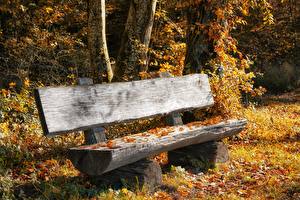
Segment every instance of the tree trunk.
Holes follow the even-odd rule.
[[[199,5],[190,7],[187,12],[187,22],[188,20],[187,29],[187,37],[186,42],[187,46],[186,53],[184,74],[197,73],[201,72],[201,70],[205,69],[205,66],[210,59],[213,55],[213,45],[211,40],[209,39],[207,27],[214,17],[212,7],[206,0],[200,3]]]
[[[109,82],[110,82],[113,76],[107,46],[105,29],[105,0],[89,0],[88,3],[88,41],[90,56],[90,69],[89,74],[94,78],[97,83],[103,82],[106,75]],[[104,73],[105,69],[107,72],[107,74]]]
[[[131,0],[131,2],[128,14],[126,26],[124,31],[120,49],[116,65],[115,76],[117,81],[126,80],[134,80],[138,79],[139,72],[144,72],[148,70],[147,54],[150,41],[154,18],[157,0]]]

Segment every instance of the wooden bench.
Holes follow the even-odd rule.
[[[98,176],[116,169],[120,169],[124,166],[131,164],[157,154],[170,151],[170,155],[173,155],[173,160],[177,158],[176,149],[181,149],[196,148],[198,144],[210,141],[218,141],[225,137],[231,136],[238,133],[246,126],[246,120],[231,120],[212,125],[205,126],[195,123],[192,125],[183,125],[179,112],[185,111],[197,108],[206,108],[212,106],[214,103],[207,75],[201,74],[196,74],[179,77],[159,78],[139,81],[105,84],[90,85],[86,84],[77,86],[40,88],[35,90],[35,97],[43,130],[46,136],[53,136],[76,131],[85,131],[87,145],[71,148],[69,151],[70,155],[70,159],[75,167],[84,173],[93,176]],[[156,116],[167,115],[169,124],[174,126],[159,129],[132,135],[107,141],[105,139],[103,126],[108,125]]]

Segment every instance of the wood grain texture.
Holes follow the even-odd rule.
[[[206,171],[209,169],[214,168],[217,162],[225,162],[229,160],[229,154],[227,146],[223,142],[219,141],[210,141],[204,143],[192,145],[170,151],[168,153],[168,165],[181,166],[195,173],[199,173],[201,171]]]
[[[209,126],[185,125],[162,129],[156,132],[146,132],[126,137],[127,138],[120,138],[113,140],[108,143],[99,143],[99,144],[83,146],[69,149],[70,159],[75,167],[84,173],[91,175],[99,175],[125,165],[138,161],[138,160],[164,152],[191,145],[215,140],[219,140],[225,137],[231,136],[241,131],[246,126],[246,120],[232,120],[224,122],[218,124]]]
[[[166,117],[166,124],[170,126],[183,125],[183,123],[181,115],[179,112],[175,112],[168,114]],[[162,78],[167,78],[174,77],[173,75],[168,72],[162,72],[158,75]]]
[[[205,108],[213,105],[213,98],[211,92],[207,75],[201,74],[194,74],[181,77],[171,78],[160,78],[147,80],[119,83],[91,85],[92,86],[78,86],[41,88],[35,91],[35,96],[43,128],[45,135],[54,135],[77,130],[84,130],[95,127],[100,127],[104,125],[159,115],[168,113],[196,108]]]
[[[90,144],[95,144],[101,142],[106,141],[106,138],[105,131],[104,127],[98,127],[96,128],[92,128],[84,131],[85,143],[85,144],[89,145]],[[78,79],[78,85],[91,85],[93,84],[93,80],[90,78],[83,77]]]
[[[156,161],[147,159],[143,159],[128,165],[119,168],[106,173],[99,176],[93,176],[92,178],[93,182],[95,180],[98,185],[103,185],[117,189],[124,187],[128,188],[132,190],[141,189],[145,186],[152,191],[156,187],[162,184],[162,171],[160,165]]]
[[[221,141],[210,141],[204,143],[196,144],[173,150],[168,152],[168,165],[181,166],[192,171],[193,172],[197,173],[200,171],[205,171],[210,168],[214,168],[217,162],[225,162],[229,160],[229,152],[227,146]],[[173,113],[168,115],[166,121],[168,125],[173,126],[178,125],[182,125],[183,121],[179,113]]]

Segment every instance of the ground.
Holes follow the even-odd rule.
[[[3,199],[130,199],[251,199],[300,199],[300,152],[299,148],[300,142],[300,100],[299,93],[290,93],[279,96],[270,96],[262,100],[259,105],[251,105],[243,110],[243,114],[249,121],[247,129],[234,138],[225,140],[229,147],[230,155],[230,160],[225,163],[217,164],[216,168],[205,173],[193,174],[180,167],[172,167],[169,172],[164,173],[163,180],[164,185],[154,191],[150,191],[146,188],[134,190],[130,190],[126,187],[115,190],[97,186],[87,177],[79,173],[66,158],[65,153],[66,146],[73,146],[73,141],[77,142],[83,139],[77,136],[69,136],[65,138],[45,139],[41,136],[27,136],[20,140],[12,136],[8,139],[2,139],[0,148],[1,158],[0,163],[2,167],[0,179],[0,193]]]

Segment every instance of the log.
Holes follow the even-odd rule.
[[[192,170],[193,172],[206,171],[211,168],[214,168],[216,163],[221,162],[225,162],[229,160],[229,155],[227,146],[223,142],[219,141],[211,141],[209,142],[192,145],[182,148],[176,149],[172,151],[168,152],[168,157],[169,165],[173,165],[180,166],[184,167],[184,168]]]
[[[225,137],[231,136],[241,131],[246,126],[246,120],[231,120],[214,125],[206,126],[196,125],[185,125],[172,127],[162,128],[158,130],[150,131],[109,141],[106,143],[101,143],[72,148],[69,151],[70,158],[74,166],[82,172],[91,175],[99,175],[117,168],[150,156],[191,145],[215,140],[219,140]]]
[[[118,189],[125,186],[131,189],[141,189],[145,186],[152,190],[157,186],[162,185],[162,171],[159,164],[155,160],[143,159],[136,162],[119,168],[104,174],[100,176],[92,177],[92,180],[99,184],[107,186],[111,186]]]
[[[96,127],[137,119],[151,117],[157,115],[167,114],[176,111],[188,110],[195,108],[205,108],[213,105],[213,99],[207,75],[201,74],[194,74],[181,77],[171,78],[159,78],[155,79],[120,83],[104,84],[81,86],[55,87],[42,88],[35,90],[35,97],[44,133],[48,136],[60,134],[73,131],[84,130]]]

